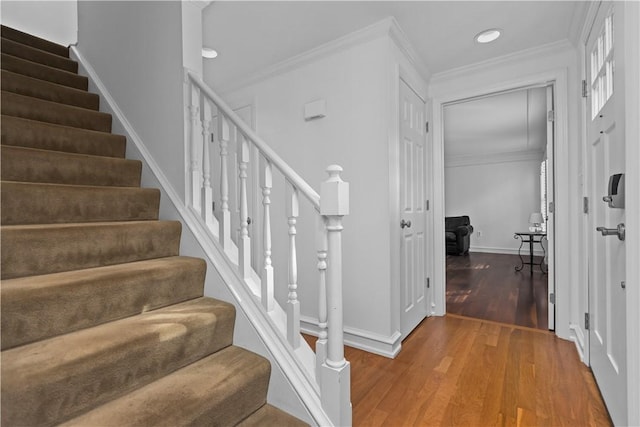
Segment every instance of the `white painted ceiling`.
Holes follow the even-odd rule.
[[[529,89],[481,98],[445,106],[444,115],[445,160],[449,161],[461,156],[467,157],[488,156],[498,154],[529,153],[536,152],[542,156],[546,143],[547,118],[546,113],[546,89],[542,87]]]
[[[214,82],[216,87],[222,87],[249,76],[267,67],[391,16],[395,17],[423,62],[433,74],[537,46],[571,38],[586,9],[586,2],[575,1],[376,1],[215,1],[203,11],[204,44],[218,50],[219,57],[205,63],[205,71],[209,81]],[[503,36],[494,43],[479,45],[474,42],[474,36],[482,30],[495,27],[503,29]]]

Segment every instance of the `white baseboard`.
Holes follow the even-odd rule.
[[[492,253],[503,254],[518,255],[518,249],[510,248],[488,247],[470,246],[469,252],[484,253]],[[520,251],[520,255],[524,258],[524,257],[529,256],[529,248],[524,246]],[[545,255],[543,251],[539,249],[534,249],[534,256],[543,256]]]
[[[344,327],[344,341],[345,345],[389,358],[395,358],[401,349],[401,333],[397,331],[389,337],[349,327]],[[318,324],[318,320],[307,316],[301,316],[301,331],[307,334],[317,337],[319,333]]]

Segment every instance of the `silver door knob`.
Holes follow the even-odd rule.
[[[411,226],[411,221],[405,221],[404,218],[401,222],[401,228],[410,228]]]
[[[615,235],[617,236],[619,240],[624,241],[625,239],[625,224],[621,223],[615,228],[598,227],[595,229],[599,232],[601,232],[602,236],[606,236]]]

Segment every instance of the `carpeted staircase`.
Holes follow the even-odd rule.
[[[111,115],[99,112],[99,95],[87,93],[88,79],[77,74],[78,64],[69,59],[69,49],[3,26],[1,33],[1,246],[1,426],[140,426],[305,425],[298,420],[265,403],[271,367],[266,359],[232,344],[236,308],[227,303],[202,296],[206,265],[203,260],[179,255],[181,223],[158,219],[160,191],[140,187],[141,162],[125,159],[125,137],[111,134]]]

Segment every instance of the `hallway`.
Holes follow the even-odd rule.
[[[559,339],[551,333],[467,318],[449,314],[445,317],[426,318],[404,342],[401,353],[394,360],[351,348],[346,348],[346,357],[351,362],[353,418],[353,426],[386,426],[421,425],[444,426],[529,425],[548,426],[552,425],[607,426],[611,423],[590,370],[580,362],[573,343]]]

